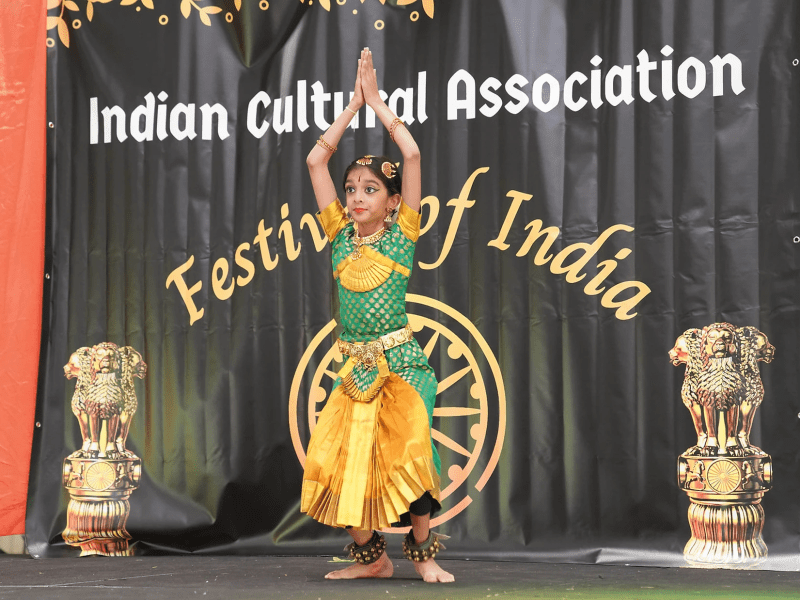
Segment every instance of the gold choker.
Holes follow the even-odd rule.
[[[354,260],[359,259],[362,255],[360,251],[361,246],[373,244],[380,240],[388,229],[383,228],[378,231],[370,235],[363,237],[359,237],[356,229],[353,238],[354,249],[350,256]]]

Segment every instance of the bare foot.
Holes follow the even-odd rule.
[[[330,572],[324,577],[327,579],[346,579],[369,578],[390,578],[393,574],[393,564],[385,553],[375,562],[367,565],[356,563],[343,569]]]
[[[451,574],[445,571],[437,564],[433,558],[431,558],[426,561],[413,563],[415,569],[425,582],[432,583],[440,582],[445,583],[454,582],[454,576]]]

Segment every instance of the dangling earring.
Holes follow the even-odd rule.
[[[385,218],[384,217],[384,222],[388,224],[392,223],[392,212],[390,211],[391,212],[387,212],[387,214]]]

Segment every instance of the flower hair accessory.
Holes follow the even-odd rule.
[[[373,161],[372,162],[373,155],[366,155],[354,161],[358,164],[364,166],[371,165]]]
[[[390,162],[387,161],[382,163],[381,168],[382,173],[388,178],[392,178],[396,176],[397,172],[397,167]]]

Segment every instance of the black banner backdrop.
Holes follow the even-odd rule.
[[[769,569],[798,569],[798,277],[798,87],[797,6],[791,2],[545,2],[522,0],[303,1],[143,0],[132,3],[49,3],[48,115],[55,125],[48,160],[48,260],[42,363],[26,530],[33,556],[75,555],[62,539],[68,497],[61,480],[62,460],[82,443],[62,368],[74,350],[106,341],[134,347],[148,362],[127,444],[144,461],[141,485],[132,495],[128,527],[138,552],[318,553],[340,551],[344,534],[316,524],[298,512],[304,446],[334,371],[335,302],[328,249],[313,218],[316,208],[304,161],[311,146],[350,98],[359,49],[368,45],[376,56],[380,85],[421,146],[423,160],[423,234],[418,245],[408,307],[442,382],[434,428],[443,461],[444,506],[439,529],[455,538],[450,555],[558,561],[681,564],[688,501],[675,484],[676,457],[694,443],[692,422],[679,397],[683,370],[672,367],[666,354],[683,330],[720,321],[759,327],[777,348],[776,361],[761,370],[767,394],[754,426],[753,441],[773,456],[775,488],[764,499]],[[334,174],[361,153],[398,155],[382,126],[364,108],[331,162]]]

